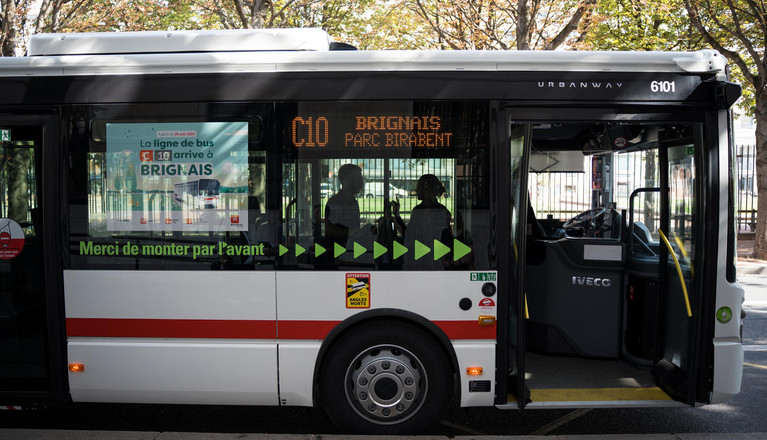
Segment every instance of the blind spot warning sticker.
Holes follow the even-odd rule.
[[[25,235],[20,225],[12,219],[2,218],[0,221],[0,259],[12,259],[19,255],[23,248],[25,243]]]
[[[346,280],[346,308],[370,308],[370,273],[347,273],[345,278]]]

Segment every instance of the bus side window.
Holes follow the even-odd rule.
[[[258,104],[248,111],[237,105],[208,105],[200,102],[196,107],[173,104],[138,104],[119,106],[73,106],[69,144],[70,152],[71,233],[70,262],[74,269],[183,270],[235,270],[272,269],[276,243],[272,243],[264,209],[266,205],[266,146],[263,140],[260,117],[238,115],[259,113]]]

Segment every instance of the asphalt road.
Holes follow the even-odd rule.
[[[744,331],[745,361],[742,392],[728,403],[695,408],[607,409],[503,411],[489,408],[463,410],[454,407],[433,434],[452,437],[469,435],[586,434],[723,433],[767,432],[767,419],[763,410],[767,405],[767,302],[767,276],[742,276],[740,282],[746,289],[746,310],[748,314]],[[130,431],[300,434],[305,433],[338,434],[322,412],[314,409],[261,407],[103,404],[85,404],[79,403],[41,411],[0,411],[0,428]]]

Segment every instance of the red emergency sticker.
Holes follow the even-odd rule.
[[[20,225],[12,219],[4,219],[0,219],[0,259],[11,259],[16,257],[23,249],[25,242],[25,235]]]
[[[483,299],[479,301],[479,306],[481,310],[486,311],[491,311],[495,309],[495,305],[496,305],[493,299],[491,298],[483,298]]]

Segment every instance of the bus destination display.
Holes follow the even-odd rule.
[[[440,116],[380,115],[358,115],[329,112],[295,116],[290,123],[292,147],[327,147],[335,149],[364,148],[451,148],[453,141],[453,133]]]

